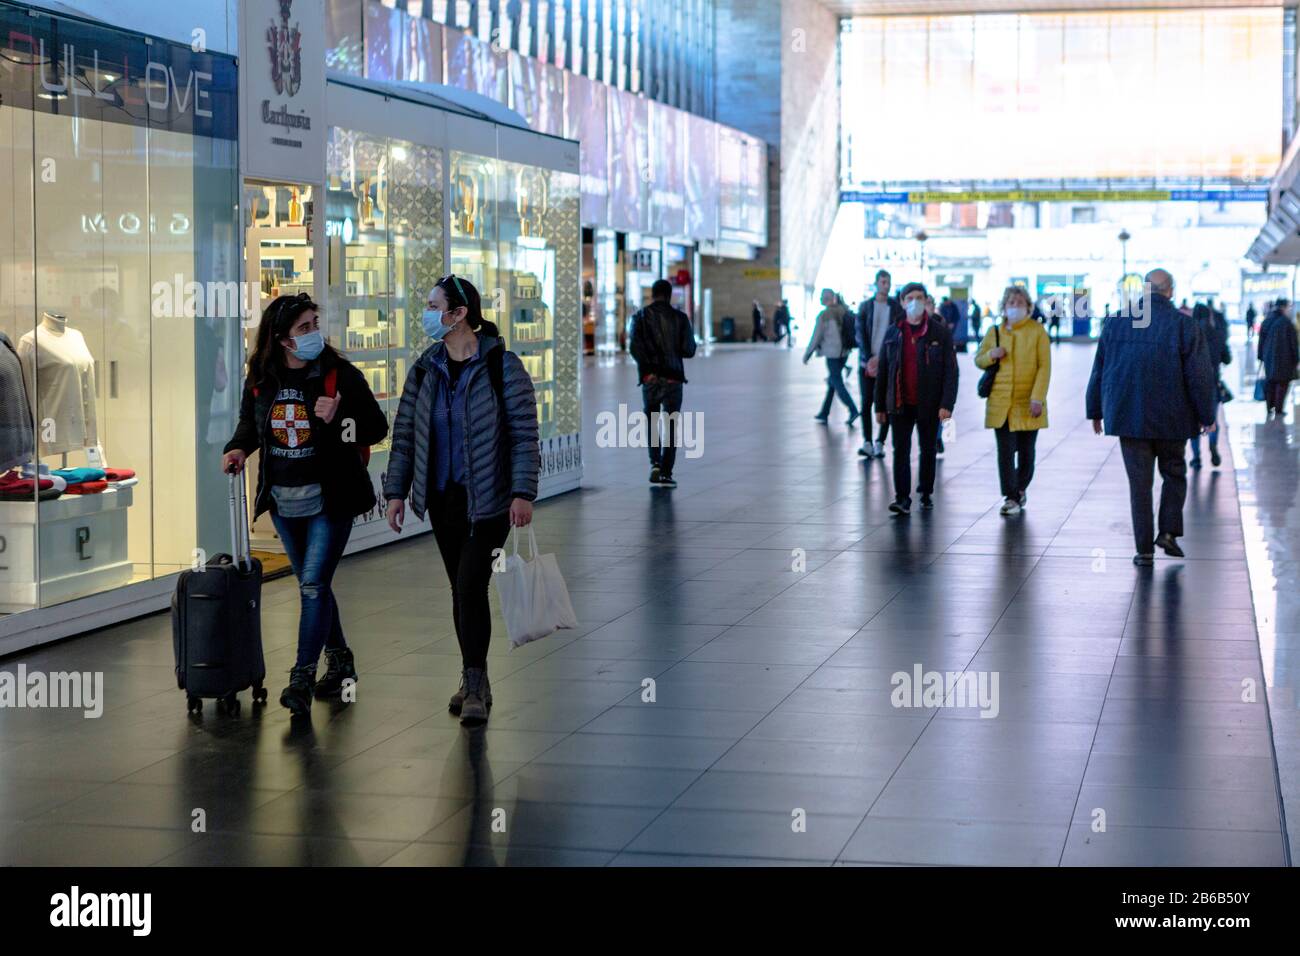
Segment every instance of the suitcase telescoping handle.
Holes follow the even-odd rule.
[[[246,570],[252,570],[251,549],[249,534],[245,477],[241,469],[240,473],[232,473],[228,475],[230,484],[229,499],[232,551],[232,555],[236,564]]]

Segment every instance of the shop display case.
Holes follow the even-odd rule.
[[[433,147],[332,127],[327,154],[327,243],[329,263],[324,324],[327,336],[362,373],[392,423],[410,365],[429,344],[421,326],[421,314],[429,291],[443,272],[443,151]],[[390,445],[388,439],[371,449],[370,473],[378,495]],[[378,509],[365,519],[378,519]]]
[[[577,361],[581,351],[581,230],[579,225],[580,187],[578,175],[461,153],[451,154],[451,248],[453,272],[465,276],[484,292],[484,315],[494,323],[531,376],[536,394],[544,479],[580,467],[577,433],[580,427]]]

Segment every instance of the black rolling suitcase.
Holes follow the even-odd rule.
[[[251,556],[244,479],[242,475],[231,475],[229,500],[232,542],[235,555],[221,554],[212,557],[202,569],[182,572],[171,604],[177,683],[186,692],[189,713],[200,712],[203,698],[216,698],[219,712],[239,712],[238,692],[252,687],[254,704],[265,703],[268,695],[263,685],[266,671],[261,638],[260,616],[262,569],[260,562]]]

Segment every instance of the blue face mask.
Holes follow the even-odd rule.
[[[444,314],[441,310],[429,308],[424,311],[422,318],[424,332],[435,342],[441,341],[455,325],[444,325],[442,321]]]
[[[292,351],[295,357],[303,361],[313,361],[322,353],[325,343],[322,333],[318,330],[293,337],[295,347]]]

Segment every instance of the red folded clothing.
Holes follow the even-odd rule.
[[[0,477],[0,494],[33,497],[37,489],[44,491],[54,487],[54,483],[48,478],[39,478],[39,487],[37,483],[38,479],[24,478],[16,472],[10,472]]]
[[[105,480],[109,482],[114,482],[126,480],[135,477],[136,473],[130,469],[123,469],[109,468],[105,470]]]
[[[108,481],[88,481],[69,486],[66,490],[66,494],[95,494],[104,492],[108,487]]]

